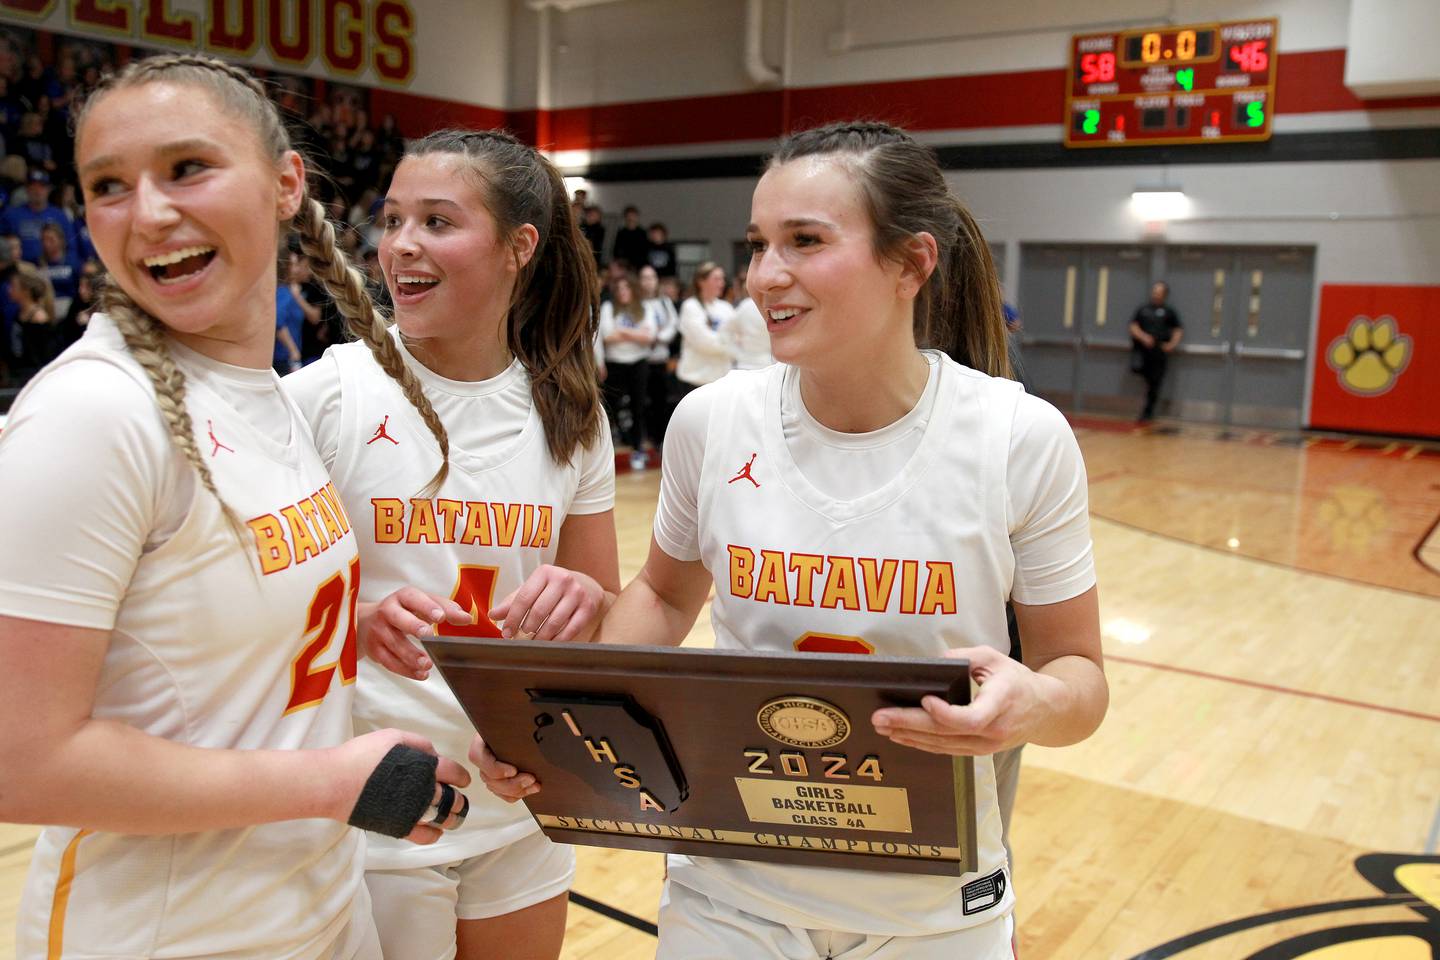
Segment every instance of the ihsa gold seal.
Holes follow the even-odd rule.
[[[758,712],[757,721],[763,732],[780,743],[801,748],[823,748],[835,746],[846,740],[850,732],[849,718],[835,706],[817,699],[800,696],[786,696],[766,703]]]

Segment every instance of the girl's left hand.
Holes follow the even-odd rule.
[[[502,635],[507,639],[517,638],[564,642],[589,640],[604,605],[605,592],[598,582],[586,574],[547,564],[534,571],[519,588],[489,611],[490,620],[502,625]]]
[[[356,613],[360,647],[364,655],[397,675],[424,681],[428,676],[433,663],[414,639],[437,635],[436,625],[442,621],[456,625],[468,625],[474,622],[473,616],[453,600],[408,586],[393,592],[376,604],[361,604]]]
[[[1052,711],[1045,695],[1062,691],[1049,689],[1051,680],[994,649],[983,646],[948,650],[946,657],[970,660],[972,677],[980,687],[969,705],[952,705],[939,696],[925,696],[919,708],[886,708],[876,711],[871,718],[877,732],[900,744],[934,753],[975,756],[988,755],[1028,742],[1032,733]]]

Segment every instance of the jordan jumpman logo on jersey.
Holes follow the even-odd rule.
[[[212,449],[212,458],[216,456],[221,448],[233,453],[234,449],[224,444],[218,440],[214,432],[212,420],[207,420],[207,426],[209,437],[214,445]]]
[[[376,430],[374,436],[365,445],[369,445],[383,438],[394,444],[398,445],[398,440],[396,440],[388,434],[386,427],[388,423],[388,415],[386,415]]]
[[[733,483],[742,479],[749,480],[757,489],[761,486],[753,477],[751,473],[752,466],[758,454],[752,453],[750,460],[742,467],[735,477],[731,478],[727,483]]]

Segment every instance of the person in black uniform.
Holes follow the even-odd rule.
[[[1163,280],[1152,285],[1149,302],[1137,309],[1129,325],[1129,331],[1132,338],[1132,370],[1143,375],[1147,385],[1145,406],[1139,418],[1139,422],[1147,422],[1153,418],[1170,353],[1179,345],[1183,335],[1183,329],[1178,314],[1167,302],[1170,287]]]
[[[583,220],[579,226],[580,231],[585,237],[589,241],[597,266],[604,266],[605,261],[603,254],[606,229],[602,221],[602,212],[600,207],[594,204],[585,206]]]
[[[650,243],[646,229],[641,225],[639,209],[632,205],[625,208],[623,214],[623,225],[617,230],[612,249],[612,261],[623,261],[628,272],[635,273],[648,262]]]

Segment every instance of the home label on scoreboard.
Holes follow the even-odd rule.
[[[1257,20],[1161,27],[1072,36],[1070,70],[1068,74],[1065,145],[1071,147],[1103,147],[1266,140],[1271,136],[1276,70],[1277,19]]]

